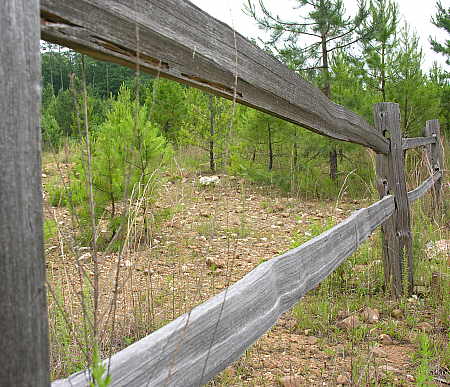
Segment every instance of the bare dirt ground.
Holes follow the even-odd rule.
[[[200,187],[197,175],[185,173],[175,179],[168,178],[155,205],[152,216],[159,217],[158,226],[153,228],[143,244],[134,243],[121,254],[115,252],[105,253],[99,252],[99,323],[105,354],[122,349],[131,342],[144,336],[235,282],[264,260],[269,259],[289,249],[296,235],[308,233],[310,223],[331,217],[337,222],[367,204],[354,201],[308,201],[287,196],[274,188],[260,187],[238,178],[223,175],[218,186]],[[286,313],[272,329],[266,334],[237,362],[211,381],[210,385],[257,386],[281,385],[285,386],[386,385],[406,386],[415,385],[414,372],[416,365],[412,355],[417,350],[413,333],[410,340],[380,340],[382,330],[368,325],[373,342],[352,341],[346,333],[331,336],[303,329],[292,313]],[[47,238],[46,244],[49,284],[53,295],[50,299],[50,328],[52,339],[52,357],[53,377],[60,378],[84,364],[81,348],[83,340],[83,294],[87,292],[84,277],[94,281],[94,267],[90,250],[85,246],[79,246],[73,238],[72,219],[67,208],[51,207],[47,202],[44,216],[57,224],[57,231]],[[52,175],[57,175],[55,165],[49,164],[44,167],[44,187]],[[440,321],[430,320],[431,331],[440,329]],[[379,320],[394,320],[387,312],[381,311]],[[61,319],[69,327],[61,335]],[[135,229],[139,229],[141,220],[138,216],[135,220]],[[403,324],[403,317],[398,317],[396,324]],[[65,311],[63,315],[56,311],[63,306]],[[72,360],[73,368],[64,364]]]

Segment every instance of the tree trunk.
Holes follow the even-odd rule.
[[[322,89],[325,95],[329,98],[331,98],[331,88],[329,74],[328,54],[327,45],[327,38],[325,34],[324,36],[322,36],[321,44],[322,48],[322,67],[323,83],[323,87]]]
[[[383,42],[382,48],[382,52],[381,56],[382,56],[381,76],[381,89],[383,102],[386,102],[386,84],[385,65],[385,46]]]
[[[209,94],[209,99],[210,121],[210,130],[209,151],[209,156],[210,170],[214,173],[216,169],[215,160],[214,145],[215,127],[215,114],[213,96]]]
[[[269,159],[268,166],[268,170],[271,171],[273,167],[273,153],[272,138],[272,134],[270,124],[269,122],[267,126],[268,130],[268,155]]]
[[[296,141],[295,140],[293,147],[293,166],[295,171],[297,171],[298,159],[298,145]]]
[[[16,387],[23,386],[49,386],[49,369],[47,303],[45,283],[45,268],[43,244],[43,231],[41,173],[40,93],[41,72],[40,61],[40,37],[39,0],[3,0],[0,9],[0,35],[2,39],[0,51],[0,154],[0,346],[0,386]]]
[[[106,64],[106,84],[107,94],[107,98],[111,97],[110,96],[109,85],[109,64]]]
[[[323,91],[326,96],[331,100],[331,89],[329,73],[328,55],[327,44],[327,40],[326,35],[324,35],[321,42],[322,50],[322,62],[323,70],[322,68],[323,76],[324,80]],[[336,145],[332,144],[332,149],[329,154],[329,167],[330,177],[333,181],[337,181],[338,165],[337,150]]]
[[[338,153],[336,148],[334,145],[333,147],[329,154],[329,162],[330,170],[329,168],[330,178],[334,181],[336,181],[337,177],[338,167],[338,156],[337,158]]]

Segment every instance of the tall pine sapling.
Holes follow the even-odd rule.
[[[123,85],[116,99],[113,99],[105,122],[101,124],[91,138],[92,148],[92,175],[95,203],[96,219],[104,218],[108,219],[108,227],[109,231],[106,236],[106,242],[112,239],[117,231],[119,224],[123,223],[122,218],[125,214],[125,205],[124,201],[127,192],[130,193],[136,185],[144,186],[157,181],[157,171],[161,163],[168,159],[171,153],[171,149],[155,124],[148,120],[148,108],[135,103],[132,99],[130,90]],[[86,178],[86,167],[81,156],[76,166],[74,188],[79,187],[74,191],[81,191],[82,183]],[[85,205],[85,198],[82,194],[78,199],[79,211],[81,222],[87,220],[87,209]]]
[[[364,22],[366,28],[372,30],[372,34],[361,41],[362,42],[364,58],[367,68],[367,82],[369,86],[379,92],[383,102],[387,102],[387,90],[389,79],[389,73],[392,73],[392,67],[396,66],[395,55],[395,51],[398,45],[397,33],[399,18],[398,6],[394,0],[373,0],[370,4],[370,18]]]

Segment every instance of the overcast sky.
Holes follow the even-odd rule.
[[[437,37],[441,41],[448,38],[444,30],[436,28],[430,21],[431,17],[436,13],[435,0],[397,0],[401,16],[403,20],[408,22],[418,33],[423,50],[424,56],[424,68],[428,69],[434,61],[445,67],[445,61],[443,56],[432,51],[429,42],[429,36]],[[263,36],[263,32],[257,28],[254,21],[242,12],[243,5],[248,0],[189,0],[200,8],[207,12],[211,15],[233,27],[240,33],[248,38],[252,37]],[[283,17],[289,17],[297,12],[292,10],[292,6],[298,3],[294,0],[265,0],[266,7]],[[353,14],[351,10],[356,8],[357,0],[344,0],[345,5],[349,14]],[[450,0],[441,0],[444,7],[450,5]]]

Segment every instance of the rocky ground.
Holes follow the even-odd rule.
[[[338,222],[368,203],[344,199],[340,201],[308,201],[285,195],[275,188],[257,186],[235,177],[221,176],[218,185],[203,186],[199,184],[199,175],[181,173],[175,178],[169,176],[151,213],[158,221],[144,237],[139,233],[144,219],[137,214],[133,221],[131,244],[122,252],[99,252],[99,267],[94,268],[91,249],[78,245],[74,236],[72,217],[66,208],[45,205],[46,219],[57,226],[46,240],[47,263],[50,293],[50,328],[52,339],[52,364],[54,378],[61,377],[82,366],[83,316],[86,279],[93,282],[95,269],[99,273],[99,323],[105,352],[118,350],[187,311],[240,278],[261,262],[288,250],[293,241],[310,237],[311,226],[326,220]],[[418,336],[423,332],[445,340],[446,334],[442,317],[418,296],[399,304],[377,293],[367,298],[367,305],[359,303],[357,307],[337,310],[323,323],[327,326],[324,330],[306,328],[295,312],[286,313],[272,329],[254,344],[241,359],[211,381],[210,385],[251,386],[280,385],[284,386],[387,385],[406,386],[418,384]],[[448,382],[448,371],[442,367],[443,362],[430,362],[430,372],[433,378],[429,385]],[[57,172],[56,165],[50,163],[44,166],[44,187]],[[368,270],[369,264],[360,264],[354,271]],[[303,303],[313,302],[313,295],[305,298]],[[61,323],[67,327],[61,334]],[[380,263],[380,256],[373,260]]]

